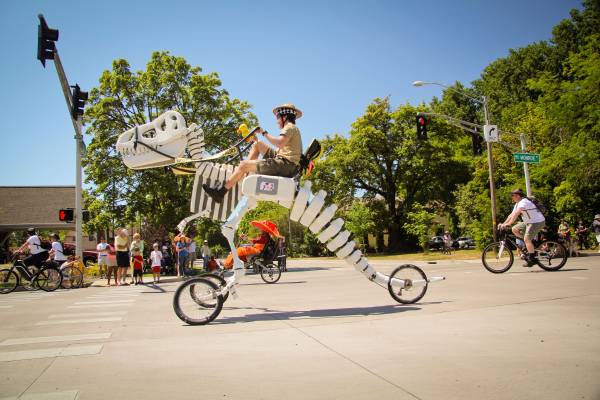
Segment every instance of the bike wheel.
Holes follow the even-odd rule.
[[[61,286],[66,289],[78,288],[82,287],[83,283],[83,274],[79,268],[75,267],[66,267],[61,270],[62,275],[62,279]]]
[[[398,267],[391,272],[388,284],[388,290],[393,299],[402,304],[412,304],[420,300],[426,293],[428,285],[426,274],[418,267],[410,264],[406,264]],[[395,279],[404,281],[404,288],[393,284],[393,280]]]
[[[276,265],[271,263],[264,266],[260,269],[260,274],[263,281],[268,284],[272,284],[278,282],[281,277],[281,272],[280,267]]]
[[[17,274],[9,269],[2,269],[0,272],[0,294],[6,294],[11,292],[15,290],[19,283],[19,279]]]
[[[567,250],[562,244],[552,241],[543,241],[536,249],[537,264],[543,269],[547,271],[556,271],[563,267],[567,260]]]
[[[202,278],[209,279],[219,287],[223,289],[226,285],[226,281],[222,276],[214,274],[207,273],[200,276]],[[191,285],[189,290],[192,297],[199,305],[212,308],[215,304],[208,304],[203,302],[196,294],[195,287]],[[229,295],[229,291],[223,295],[223,303],[227,300]]]
[[[36,276],[34,284],[41,289],[47,292],[53,291],[60,287],[62,280],[62,275],[60,271],[56,268],[52,267],[46,267]]]
[[[514,261],[514,256],[512,250],[506,246],[504,242],[497,242],[489,245],[483,250],[482,257],[482,263],[487,270],[493,273],[503,273],[510,269]]]
[[[181,320],[190,325],[204,325],[209,323],[216,318],[222,309],[223,303],[223,296],[219,294],[219,286],[209,279],[200,277],[188,280],[177,288],[173,301],[173,305],[175,313]],[[190,295],[194,292],[194,296]]]

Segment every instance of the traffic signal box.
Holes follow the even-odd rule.
[[[84,112],[85,103],[88,98],[88,93],[81,90],[78,84],[73,86],[72,99],[72,115],[75,120],[78,116],[82,116]]]
[[[417,114],[416,118],[417,128],[417,138],[421,140],[427,140],[427,127],[429,123],[429,121],[425,116]]]
[[[473,154],[477,156],[482,155],[483,153],[483,142],[484,140],[482,136],[476,133],[472,135],[472,144]]]
[[[60,209],[59,212],[59,221],[64,222],[69,222],[73,221],[74,217],[74,210],[72,209]]]
[[[37,58],[42,64],[45,68],[45,60],[54,60],[55,48],[55,44],[54,42],[58,40],[59,35],[59,31],[55,29],[50,29],[47,24],[42,14],[38,15],[40,22],[38,26],[38,39]]]

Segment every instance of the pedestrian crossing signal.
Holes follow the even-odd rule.
[[[416,118],[417,128],[417,137],[422,140],[426,140],[427,138],[427,126],[429,121],[427,120],[425,116],[417,114]]]
[[[74,210],[72,209],[62,209],[60,210],[59,211],[59,221],[64,222],[69,222],[73,221],[74,217]]]

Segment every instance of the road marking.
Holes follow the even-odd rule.
[[[96,317],[107,316],[122,315],[126,315],[128,311],[108,311],[106,312],[101,312],[79,313],[67,313],[48,315],[48,319],[66,318],[75,317]]]
[[[46,349],[29,350],[9,352],[0,352],[0,362],[14,361],[34,359],[71,356],[88,355],[98,354],[102,349],[103,345],[83,345],[79,346],[71,346]]]
[[[71,324],[84,323],[105,322],[109,322],[122,321],[124,317],[101,317],[97,318],[93,318],[73,319],[58,320],[42,321],[35,323],[36,326],[60,324]]]
[[[5,309],[12,308],[15,306],[9,305],[0,305],[0,309]]]
[[[81,309],[96,308],[100,308],[104,309],[114,307],[125,307],[130,306],[134,303],[120,303],[116,304],[97,304],[77,305],[69,306],[66,308],[73,309]]]
[[[77,335],[64,335],[58,336],[36,337],[23,338],[9,339],[0,342],[0,346],[9,346],[14,345],[33,344],[46,343],[68,341],[87,340],[91,340],[106,339],[110,338],[111,334],[110,332],[106,333],[85,334]]]
[[[120,304],[133,302],[135,300],[133,299],[119,299],[117,300],[99,301],[81,302],[77,302],[74,304],[79,305],[90,305],[109,304],[115,304],[120,303]]]
[[[39,393],[32,393],[24,394],[19,397],[15,396],[11,397],[6,397],[0,398],[0,400],[74,400],[77,398],[78,392],[77,390],[70,390],[68,391],[55,392]]]
[[[571,276],[573,277],[569,277],[572,279],[582,280],[586,280],[589,278],[585,277]]]
[[[139,296],[139,294],[122,294],[117,295],[96,295],[85,297],[88,299],[121,299],[134,298]]]

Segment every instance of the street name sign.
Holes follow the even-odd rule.
[[[528,163],[540,163],[540,156],[539,154],[529,153],[514,153],[513,156],[514,156],[514,160],[515,162]]]

